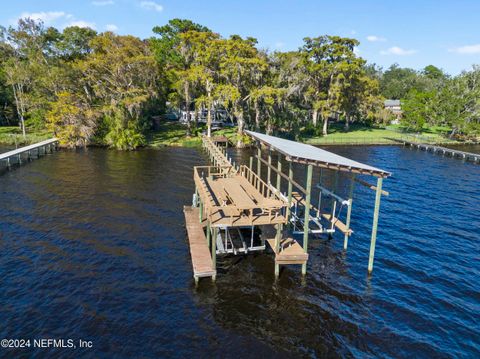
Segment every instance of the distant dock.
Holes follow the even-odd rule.
[[[405,146],[409,146],[435,154],[449,155],[453,158],[459,158],[476,163],[480,163],[480,154],[462,151],[444,147],[422,143],[415,142],[402,139],[401,140],[392,138],[392,140],[403,143]]]
[[[27,161],[35,157],[38,158],[42,155],[46,155],[47,153],[51,153],[56,150],[59,142],[57,138],[54,138],[43,141],[37,143],[12,150],[4,153],[0,153],[0,166],[4,163],[8,169],[14,164],[22,164],[23,161]]]

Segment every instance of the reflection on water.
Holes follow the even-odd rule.
[[[0,176],[0,301],[0,338],[42,337],[86,339],[93,341],[95,356],[135,357],[198,356],[255,357],[262,356],[364,356],[425,357],[478,356],[480,349],[478,318],[480,304],[478,228],[480,166],[402,147],[332,147],[328,149],[394,172],[384,185],[391,195],[383,198],[374,272],[370,279],[366,274],[374,192],[357,185],[351,224],[355,232],[345,254],[342,237],[311,239],[308,275],[302,283],[299,265],[283,268],[279,282],[274,281],[272,256],[261,254],[219,260],[217,284],[202,280],[198,289],[194,288],[181,206],[190,202],[193,190],[192,165],[205,164],[205,158],[194,149],[172,149],[120,152],[95,149],[74,152],[62,151],[39,159]],[[232,150],[231,155],[248,163],[249,152]],[[295,166],[295,178],[304,178],[304,168]],[[341,178],[340,189],[346,194],[346,182]],[[62,350],[53,350],[49,354],[66,355]]]

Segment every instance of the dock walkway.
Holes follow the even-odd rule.
[[[191,256],[195,282],[198,282],[199,278],[204,277],[212,277],[214,280],[216,276],[216,270],[214,267],[207,241],[203,229],[203,225],[199,220],[199,208],[193,208],[189,206],[184,206],[184,212]]]
[[[57,146],[58,142],[58,138],[54,138],[47,140],[43,141],[3,153],[0,153],[0,163],[4,161],[9,168],[14,158],[17,164],[21,164],[22,160],[22,155],[27,154],[27,158],[30,159],[32,156],[32,152],[35,151],[37,158],[41,155],[43,149],[43,154],[46,154],[48,152],[52,152]]]
[[[480,154],[462,151],[444,147],[433,145],[404,140],[392,139],[398,142],[400,142],[407,146],[415,147],[418,149],[424,150],[427,152],[431,151],[432,153],[436,154],[449,155],[455,158],[455,157],[464,159],[467,161],[472,161],[476,163],[480,163]]]

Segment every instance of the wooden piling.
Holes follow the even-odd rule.
[[[305,208],[304,224],[303,243],[303,248],[305,253],[308,253],[308,242],[309,230],[310,212],[311,190],[313,167],[310,163],[307,167],[306,187]],[[306,267],[307,263],[305,262],[302,266],[302,274],[305,275],[306,273]]]
[[[261,179],[261,146],[260,143],[257,152],[257,174]]]
[[[368,267],[368,272],[371,273],[373,269],[373,264],[375,251],[378,222],[379,215],[380,203],[382,192],[382,188],[383,178],[379,177],[377,181],[377,187],[376,191],[375,204],[373,221],[371,237],[371,241],[369,258]]]
[[[279,191],[280,193],[281,187],[281,174],[282,170],[281,153],[278,153],[277,174],[276,185],[277,191]]]
[[[267,184],[269,185],[271,182],[271,150],[269,147],[268,152],[268,159],[267,176]]]
[[[213,230],[213,237],[211,240],[212,261],[213,264],[212,265],[214,270],[216,270],[216,242],[219,231],[217,227],[214,227]],[[212,276],[212,280],[215,281],[216,277],[217,276]]]
[[[351,174],[351,179],[349,193],[349,205],[347,210],[346,227],[347,230],[344,235],[344,250],[346,250],[348,246],[348,241],[350,233],[349,233],[351,218],[352,205],[353,201],[353,196],[355,180],[355,174]]]
[[[277,224],[276,227],[275,246],[275,254],[281,253],[280,252],[280,244],[282,233],[282,229],[281,224]],[[279,274],[279,265],[277,261],[275,261],[275,277],[278,278]]]
[[[293,167],[292,162],[289,162],[289,166],[288,185],[288,204],[286,213],[287,215],[287,220],[290,221],[291,206],[292,202],[293,177]]]

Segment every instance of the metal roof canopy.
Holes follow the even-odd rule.
[[[317,166],[347,172],[352,172],[385,178],[391,175],[391,173],[350,159],[310,145],[297,142],[246,130],[245,132],[253,138],[281,153],[286,156],[286,159],[293,162],[316,165]]]

